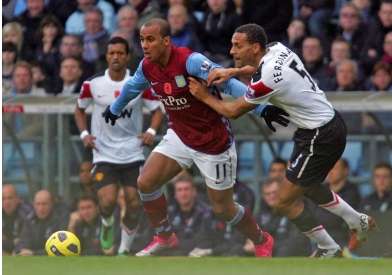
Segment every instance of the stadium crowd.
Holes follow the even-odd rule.
[[[281,41],[301,56],[308,71],[323,90],[330,91],[354,91],[358,90],[379,91],[390,91],[392,87],[391,67],[392,59],[392,2],[387,0],[380,1],[360,0],[293,0],[271,1],[211,0],[207,1],[193,0],[75,0],[71,1],[51,0],[11,0],[3,2],[3,79],[3,98],[20,94],[43,96],[47,94],[64,95],[78,93],[82,81],[105,68],[105,45],[110,37],[121,36],[128,40],[132,49],[130,67],[133,71],[142,57],[142,51],[138,41],[138,30],[141,25],[153,17],[166,17],[170,24],[172,42],[178,46],[186,46],[203,53],[214,61],[226,66],[232,63],[229,53],[231,36],[235,28],[244,23],[254,22],[264,27],[271,41]]]
[[[133,72],[143,55],[138,39],[138,31],[141,25],[151,18],[158,17],[167,18],[171,28],[171,39],[176,46],[184,46],[203,53],[214,61],[225,66],[233,65],[229,53],[231,36],[235,28],[244,23],[254,22],[264,27],[272,41],[281,41],[300,55],[308,71],[322,89],[329,91],[392,91],[392,0],[377,1],[363,0],[285,0],[279,1],[201,0],[78,0],[72,1],[50,0],[3,0],[3,99],[19,95],[70,95],[79,93],[83,81],[106,67],[105,55],[106,43],[111,37],[121,36],[131,44],[132,56],[129,66]],[[71,204],[45,190],[41,190],[34,194],[32,205],[20,199],[13,184],[3,184],[3,253],[24,255],[44,255],[44,242],[54,231],[66,229],[76,233],[81,241],[83,255],[115,255],[120,241],[120,219],[125,210],[124,198],[120,195],[115,213],[117,230],[115,246],[109,249],[102,249],[99,241],[101,222],[97,200],[93,192],[91,175],[92,163],[87,161],[80,164],[80,178],[81,196]],[[252,255],[254,247],[252,243],[223,222],[214,217],[208,204],[204,188],[193,182],[192,176],[185,171],[173,179],[167,191],[169,198],[169,219],[180,241],[178,248],[170,251],[170,255],[186,255],[198,257],[210,255]],[[260,183],[260,194],[256,194],[246,183],[237,182],[235,186],[235,200],[252,210],[260,226],[272,234],[276,241],[274,256],[308,256],[312,250],[312,245],[287,218],[273,211],[277,198],[280,177],[285,176],[286,160],[277,159],[271,163],[267,181]],[[383,212],[392,209],[392,167],[384,162],[374,167],[372,182],[375,192],[366,198],[361,197],[356,184],[348,181],[349,167],[348,162],[341,158],[327,177],[326,184],[357,210]],[[344,222],[326,211],[311,205],[313,209],[331,234],[343,247],[347,245],[349,231]],[[139,251],[151,239],[153,232],[146,218],[142,217],[131,249],[132,253]],[[254,201],[261,201],[257,207]]]
[[[73,232],[80,238],[83,255],[115,255],[120,241],[120,218],[125,210],[125,200],[121,191],[115,213],[115,221],[116,233],[114,245],[110,250],[103,250],[100,245],[100,219],[97,201],[92,190],[92,178],[89,172],[92,164],[87,161],[80,164],[80,196],[70,205],[46,190],[40,190],[34,196],[32,205],[21,199],[13,185],[4,183],[2,188],[3,208],[3,253],[18,255],[45,255],[44,242],[56,230],[68,230]],[[209,255],[220,256],[246,256],[253,255],[253,244],[238,232],[215,217],[207,202],[207,198],[204,187],[194,183],[191,175],[185,170],[173,179],[167,190],[169,201],[169,218],[179,239],[179,248],[167,251],[162,255],[178,255],[200,257]],[[268,179],[260,184],[260,194],[255,193],[246,183],[238,182],[235,186],[235,200],[253,210],[257,222],[274,236],[276,243],[273,255],[278,257],[291,256],[309,256],[314,245],[285,217],[272,210],[277,202],[277,194],[280,182],[278,178],[284,176],[287,162],[282,159],[275,159],[270,165]],[[350,167],[345,159],[340,159],[328,176],[326,182],[331,189],[357,209],[362,211],[382,214],[392,210],[392,168],[390,164],[380,163],[373,168],[372,184],[375,191],[366,197],[361,197],[358,189],[358,185],[348,180]],[[309,200],[307,201],[330,233],[342,246],[346,246],[349,239],[349,230],[343,220],[316,206]],[[137,232],[129,253],[134,254],[146,245],[154,233],[145,216],[142,216]],[[260,205],[256,208],[255,201],[260,201]]]

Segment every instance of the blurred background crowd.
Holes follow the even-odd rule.
[[[31,95],[41,97],[48,95],[69,95],[78,94],[83,80],[106,68],[105,53],[106,42],[113,36],[121,36],[131,44],[131,58],[129,66],[133,72],[143,55],[138,39],[138,32],[141,25],[153,17],[166,18],[170,25],[172,42],[178,46],[185,46],[203,53],[214,61],[225,66],[233,65],[229,53],[231,36],[236,27],[244,23],[257,23],[264,27],[271,41],[280,41],[295,51],[302,59],[308,71],[322,89],[329,91],[368,91],[373,94],[379,91],[392,91],[392,0],[350,0],[206,0],[15,0],[3,1],[2,43],[2,95],[3,101],[19,95]],[[43,245],[47,237],[56,230],[65,229],[75,232],[82,242],[82,253],[88,255],[113,255],[115,251],[104,251],[100,248],[99,235],[100,223],[97,202],[92,190],[91,174],[92,164],[87,157],[79,166],[79,184],[69,201],[56,194],[43,189],[31,195],[31,203],[23,197],[27,194],[19,195],[15,184],[3,182],[3,253],[26,255],[45,255]],[[205,256],[210,255],[252,255],[252,243],[214,217],[208,205],[203,185],[196,183],[191,173],[184,172],[172,181],[167,190],[170,201],[169,215],[180,242],[180,247],[171,252],[175,255]],[[310,254],[313,245],[286,219],[272,210],[277,200],[278,182],[268,179],[252,187],[246,182],[237,182],[235,189],[235,200],[252,210],[260,226],[274,235],[276,241],[275,256],[305,256]],[[326,184],[354,207],[363,211],[373,211],[385,216],[392,208],[392,169],[389,163],[381,162],[371,168],[370,191],[365,194],[358,189],[358,185],[348,179],[351,174],[349,161],[341,159],[327,177]],[[336,240],[343,246],[347,244],[349,233],[344,221],[314,206],[318,216]],[[137,235],[130,250],[134,252],[144,247],[153,234],[146,219],[142,218]],[[276,159],[268,163],[269,168],[267,178],[284,175],[286,160]],[[117,226],[124,209],[124,198],[120,196],[117,209]]]

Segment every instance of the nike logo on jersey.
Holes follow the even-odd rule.
[[[152,87],[153,86],[159,84],[159,82],[151,82]]]
[[[290,166],[291,168],[295,168],[298,164],[299,160],[302,156],[302,154],[300,154]]]

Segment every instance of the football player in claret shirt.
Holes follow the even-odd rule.
[[[212,96],[201,82],[193,78],[189,78],[191,93],[200,100],[218,112],[226,117],[235,118],[253,109],[259,104],[269,102],[289,113],[289,120],[295,124],[298,128],[294,135],[294,148],[289,165],[286,170],[286,176],[280,188],[278,210],[289,218],[304,234],[317,243],[318,247],[313,256],[328,257],[341,256],[341,248],[318,222],[301,198],[305,196],[320,206],[345,220],[352,232],[350,247],[354,250],[362,240],[366,239],[368,231],[375,226],[375,220],[365,214],[359,213],[322,183],[330,170],[341,156],[344,150],[346,142],[346,127],[343,120],[305,69],[303,63],[296,54],[282,44],[277,42],[267,45],[267,37],[263,28],[255,24],[247,24],[237,28],[233,35],[231,53],[237,63],[241,63],[243,67],[223,69],[219,68],[211,71],[207,83],[219,83],[235,76],[246,75],[250,72],[254,72],[246,94],[242,97],[230,102],[219,100]]]
[[[129,46],[127,41],[119,37],[114,37],[108,43],[106,51],[106,58],[109,68],[103,72],[92,77],[83,83],[75,111],[75,119],[81,134],[81,138],[85,146],[93,149],[93,185],[98,197],[101,220],[100,240],[103,251],[107,254],[114,253],[115,228],[114,224],[115,219],[113,214],[117,204],[119,184],[123,187],[126,201],[126,212],[121,222],[121,242],[117,253],[124,254],[128,252],[134,238],[142,209],[137,191],[136,181],[145,158],[143,152],[143,144],[151,145],[155,134],[162,120],[163,115],[160,109],[160,102],[146,91],[126,105],[120,116],[117,124],[113,128],[102,121],[102,114],[108,104],[112,103],[119,94],[122,87],[131,76],[127,66],[129,59]],[[150,128],[142,133],[143,121],[143,106],[153,112],[151,117]],[[94,107],[92,112],[91,135],[87,129],[87,119],[85,110],[92,103]]]
[[[233,186],[235,182],[237,158],[233,138],[228,120],[223,117],[202,102],[193,97],[189,92],[187,76],[192,76],[206,80],[210,70],[218,66],[199,53],[195,53],[186,48],[176,48],[171,44],[169,27],[167,21],[160,19],[152,19],[141,27],[140,36],[144,57],[132,78],[125,83],[120,95],[114,103],[106,109],[105,116],[106,122],[115,124],[124,106],[148,87],[152,88],[163,104],[169,119],[169,128],[163,139],[152,152],[145,164],[138,179],[138,185],[141,199],[146,213],[156,231],[154,239],[147,247],[136,254],[138,256],[149,256],[155,254],[164,249],[176,246],[178,241],[167,218],[167,203],[161,187],[184,168],[189,167],[194,163],[199,168],[206,182],[209,197],[215,214],[236,228],[255,243],[255,255],[261,257],[271,256],[273,245],[273,239],[268,233],[261,230],[256,223],[250,211],[233,201]],[[235,97],[242,96],[246,91],[246,86],[235,79],[229,79],[219,87],[214,88],[214,93],[218,98],[220,90]]]

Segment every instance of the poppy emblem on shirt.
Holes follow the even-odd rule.
[[[170,95],[172,94],[172,87],[171,83],[167,82],[165,82],[163,86],[164,93]]]
[[[186,80],[184,76],[182,75],[176,75],[175,78],[175,80],[177,87],[181,88],[185,87],[187,83],[186,84]]]
[[[116,98],[120,95],[120,91],[118,90],[117,89],[114,93],[115,98]]]

